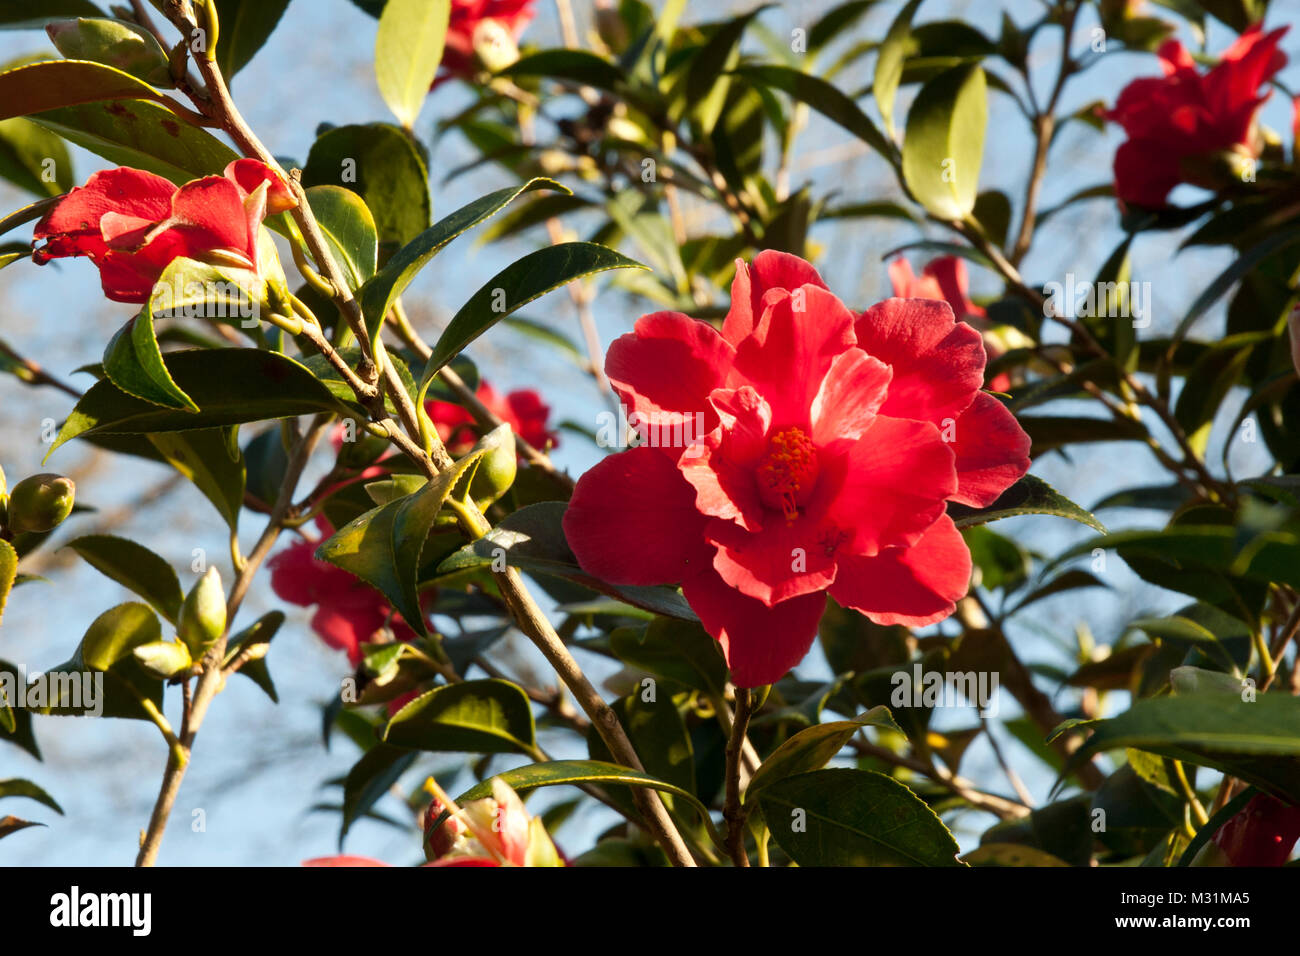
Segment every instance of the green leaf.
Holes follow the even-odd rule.
[[[379,800],[386,796],[401,777],[419,757],[418,753],[405,748],[381,744],[373,747],[365,753],[349,771],[343,785],[344,789],[340,843],[355,822],[367,814]]]
[[[40,197],[57,196],[70,190],[75,184],[72,163],[65,143],[57,136],[26,118],[17,117],[0,121],[0,176],[17,186]]]
[[[426,163],[408,134],[393,124],[373,123],[337,127],[322,133],[311,147],[303,172],[303,186],[328,185],[340,186],[359,194],[372,214],[381,246],[381,259],[412,240],[429,226],[431,207]]]
[[[895,134],[893,107],[903,73],[904,62],[908,52],[912,20],[922,0],[909,0],[894,19],[880,47],[876,63],[873,82],[873,94],[885,124],[886,133],[892,139]]]
[[[24,820],[12,815],[8,815],[0,819],[0,840],[23,829],[36,826],[45,826],[45,824]]]
[[[808,52],[815,53],[832,41],[844,30],[853,26],[878,0],[848,0],[827,11],[808,31]]]
[[[88,668],[95,671],[108,671],[121,661],[130,658],[134,647],[161,639],[161,628],[152,608],[137,602],[127,602],[105,612],[94,621],[83,637],[80,647],[80,660]]]
[[[973,211],[977,195],[987,118],[986,84],[984,72],[978,65],[968,65],[946,71],[923,85],[908,113],[902,153],[902,172],[909,190],[927,211],[945,221],[961,220]]]
[[[25,797],[36,801],[54,810],[62,816],[64,811],[55,800],[44,790],[33,782],[25,779],[12,778],[5,780],[0,780],[0,798],[13,797]]]
[[[176,623],[184,597],[177,575],[169,563],[149,549],[128,539],[109,535],[86,535],[73,540],[64,546],[74,551],[94,568],[143,598],[172,624]]]
[[[1070,865],[1050,853],[1031,846],[1012,843],[987,843],[980,846],[964,855],[961,859],[970,866],[981,867],[1066,867]]]
[[[1018,515],[1039,514],[1058,516],[1082,523],[1104,534],[1107,530],[1094,516],[1058,492],[1045,482],[1033,475],[1025,475],[1001,495],[994,503],[983,509],[974,509],[963,505],[949,504],[948,512],[958,528],[967,528]]]
[[[335,564],[379,589],[410,626],[422,634],[428,633],[418,595],[417,574],[425,541],[443,504],[463,480],[466,488],[485,449],[478,447],[433,480],[422,484],[417,476],[396,476],[395,481],[406,493],[356,518],[320,545],[316,552],[317,558]]]
[[[576,279],[609,270],[626,268],[645,269],[642,265],[606,247],[586,242],[567,242],[540,249],[507,266],[474,294],[455,315],[436,343],[421,378],[422,392],[441,368],[504,316],[519,309],[543,295]]]
[[[771,4],[765,4],[725,22],[716,29],[692,59],[685,81],[685,98],[705,134],[711,134],[725,103],[731,79],[723,74],[735,66],[739,58],[739,44],[745,30],[753,19]]]
[[[764,760],[749,782],[744,794],[745,803],[757,797],[765,788],[785,778],[822,769],[864,726],[877,726],[900,732],[887,707],[881,705],[851,720],[829,722],[806,728],[785,741]]]
[[[219,29],[218,41],[215,53],[218,66],[228,85],[232,77],[248,63],[269,38],[289,4],[289,0],[216,0]]]
[[[259,644],[268,644],[275,636],[285,619],[285,614],[277,610],[266,613],[251,625],[229,639],[226,658],[223,664],[229,664],[244,648]],[[251,680],[261,688],[273,702],[278,703],[279,699],[265,657],[256,657],[244,663],[238,672]]]
[[[535,726],[529,698],[517,685],[505,680],[484,679],[439,686],[403,706],[387,723],[380,735],[382,740],[391,745],[421,750],[481,753],[519,753],[536,756]]]
[[[31,29],[43,26],[50,21],[75,17],[104,17],[103,12],[88,0],[41,0],[39,14],[34,10],[32,0],[0,0],[0,29]]]
[[[614,597],[630,605],[685,621],[698,621],[697,617],[675,589],[662,587],[612,586],[582,571],[564,536],[562,525],[565,502],[547,501],[525,506],[510,514],[485,536],[466,545],[439,564],[438,575],[452,574],[470,569],[489,567],[499,555],[508,565],[527,572],[553,575]]]
[[[13,546],[7,541],[0,541],[0,621],[2,618],[9,594],[15,582],[19,557]]]
[[[322,185],[306,189],[307,199],[326,239],[330,244],[335,257],[343,267],[351,287],[355,291],[374,275],[377,267],[378,237],[374,218],[363,200],[353,191],[336,186]]]
[[[1117,441],[1143,441],[1149,434],[1142,422],[1125,418],[1120,420],[1058,416],[1038,416],[1020,415],[1017,420],[1032,440],[1030,458],[1036,458],[1049,451],[1072,444]]]
[[[699,624],[658,617],[645,626],[616,628],[609,636],[610,650],[623,663],[661,678],[679,683],[686,687],[699,690],[711,697],[721,698],[727,681],[726,665],[717,643]]]
[[[120,99],[110,102],[87,103],[33,113],[30,120],[116,165],[138,168],[160,175],[178,184],[207,175],[220,174],[238,155],[209,132],[184,122],[164,107],[145,99]]]
[[[285,355],[256,349],[232,348],[173,352],[164,357],[165,365],[175,382],[199,405],[199,413],[164,409],[128,395],[106,380],[96,383],[79,400],[50,449],[50,453],[72,438],[200,429],[321,412],[355,413],[345,406],[303,366]]]
[[[1118,717],[1087,723],[1093,732],[1071,759],[1075,763],[1098,751],[1129,747],[1216,769],[1240,778],[1268,792],[1293,802],[1300,800],[1300,742],[1300,699],[1277,693],[1265,693],[1248,702],[1233,694],[1202,693],[1193,695],[1142,699]]]
[[[860,139],[883,156],[893,161],[894,147],[856,103],[833,85],[819,78],[785,66],[764,65],[760,66],[742,66],[733,72],[758,85],[780,90],[807,104]]]
[[[791,776],[768,785],[758,799],[774,840],[799,866],[958,866],[958,845],[934,811],[904,785],[881,773],[852,769],[827,769]]]
[[[114,386],[129,395],[151,404],[170,409],[197,413],[199,409],[190,396],[177,386],[167,369],[157,339],[152,316],[147,305],[144,310],[125,324],[108,342],[101,360],[105,375]]]
[[[15,67],[0,73],[0,120],[88,102],[123,99],[165,100],[164,95],[145,82],[107,65],[82,60],[49,60]]]
[[[441,63],[451,8],[451,0],[388,0],[380,17],[375,46],[375,72],[381,96],[405,129],[412,128]]]
[[[573,49],[552,49],[538,52],[522,57],[512,65],[499,72],[499,76],[514,78],[539,76],[593,87],[612,92],[618,92],[627,81],[625,73],[617,66],[590,52]]]
[[[534,178],[521,185],[498,190],[467,204],[425,230],[401,248],[363,288],[359,296],[368,326],[376,335],[393,304],[423,267],[449,242],[495,214],[524,192],[537,189],[552,189],[569,195],[569,190],[555,181],[544,178]]]
[[[556,760],[510,769],[494,775],[519,793],[546,786],[592,784],[603,786],[618,785],[645,787],[674,795],[690,803],[706,824],[715,841],[721,845],[708,810],[694,795],[674,785],[641,772],[617,765],[598,761],[582,760]],[[491,796],[491,779],[480,783],[461,794],[456,800],[461,807],[467,802]]]
[[[653,776],[681,787],[689,792],[696,793],[696,778],[693,746],[683,718],[674,702],[668,697],[646,700],[639,689],[632,694],[613,702],[612,706],[644,764],[645,771]],[[613,757],[594,726],[588,729],[587,738],[588,752],[593,760],[613,762]]]
[[[232,531],[236,529],[244,497],[246,470],[242,453],[234,443],[234,435],[229,427],[188,431],[151,434],[147,437],[166,461],[195,485],[213,504]]]

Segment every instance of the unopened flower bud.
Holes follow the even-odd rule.
[[[167,55],[152,34],[138,26],[122,20],[100,18],[79,18],[54,22],[47,25],[46,31],[54,45],[63,56],[69,59],[88,60],[111,66],[154,85],[172,86]]]
[[[56,474],[45,473],[31,476],[21,481],[13,488],[8,501],[8,528],[15,533],[38,533],[50,531],[64,521],[72,511],[75,498],[75,485],[70,479]]]
[[[148,671],[162,678],[169,678],[186,671],[192,667],[193,661],[189,651],[184,643],[173,641],[156,641],[140,645],[134,648],[132,652],[137,661]]]
[[[474,501],[483,507],[497,500],[508,491],[515,479],[517,471],[517,455],[513,432],[509,425],[500,425],[480,441],[479,446],[487,449],[486,453],[480,460],[470,485],[470,494]]]
[[[194,659],[200,658],[224,633],[226,625],[226,603],[219,572],[215,565],[210,567],[186,597],[181,609],[178,624],[178,634]]]

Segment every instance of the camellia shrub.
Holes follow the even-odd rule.
[[[308,7],[283,0],[156,0],[103,7],[85,0],[0,3],[0,26],[31,38],[32,53],[0,70],[0,175],[35,198],[0,219],[0,281],[15,289],[47,269],[95,275],[119,326],[77,377],[28,352],[26,317],[8,312],[1,351],[11,417],[34,392],[62,403],[40,451],[55,470],[68,443],[170,467],[209,501],[230,553],[173,567],[162,522],[137,541],[99,521],[109,475],[11,474],[0,486],[0,607],[47,603],[73,560],[109,578],[124,600],[106,610],[65,589],[56,600],[91,622],[78,643],[50,628],[40,669],[0,660],[0,752],[35,756],[47,721],[133,720],[157,727],[159,780],[122,780],[156,801],[132,852],[141,866],[157,861],[210,715],[236,693],[279,695],[271,673],[295,670],[292,630],[339,652],[323,726],[358,749],[349,772],[327,784],[343,856],[298,855],[309,866],[819,866],[1283,866],[1300,836],[1300,143],[1282,0],[1046,0],[967,20],[937,0],[756,6],[615,0],[335,0],[339,13],[372,26],[375,86],[392,115],[320,128],[306,141],[250,124],[230,79]],[[430,261],[463,276],[472,232],[496,259],[482,287],[439,289],[455,311],[439,320],[418,302]],[[9,847],[33,824],[79,828],[28,767],[0,781],[0,798],[37,800],[53,818],[0,817]],[[359,820],[393,823],[410,838],[401,860],[348,834]],[[1171,259],[1180,287],[1156,308],[1138,272],[1152,257]],[[884,234],[910,237],[865,259],[832,237]],[[282,115],[330,110],[329,90],[279,101]],[[487,344],[508,334],[528,342],[521,361],[494,364]],[[833,175],[808,175],[807,152],[835,147]],[[1097,502],[1084,474],[1104,460],[1111,490]],[[1081,161],[1053,147],[1073,136],[1103,158]],[[1086,237],[1118,238],[1097,270]],[[68,336],[91,337],[73,309],[57,317]],[[319,778],[280,800],[312,806]],[[498,182],[483,196],[464,187],[469,171]],[[459,142],[465,164],[438,159],[443,140]]]

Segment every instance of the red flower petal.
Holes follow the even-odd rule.
[[[265,182],[268,186],[265,204],[265,214],[269,216],[297,207],[297,200],[291,189],[270,167],[256,159],[243,158],[234,161],[225,168],[224,177],[235,183],[241,192],[241,199],[252,193]]]
[[[612,343],[607,354],[605,369],[611,383],[629,407],[656,426],[671,424],[685,415],[703,414],[706,434],[718,425],[717,415],[709,401],[709,393],[725,384],[733,362],[734,350],[709,323],[672,312],[661,312],[643,316],[637,321],[634,333],[623,335]]]
[[[841,605],[859,610],[877,624],[919,627],[934,623],[949,616],[955,608],[955,603],[967,593],[971,570],[971,558],[964,541],[950,518],[943,514],[912,548],[889,550],[875,557],[853,557],[840,560],[837,578],[829,592]]]
[[[1115,194],[1125,206],[1135,205],[1152,208],[1164,207],[1168,194],[1182,179],[1178,154],[1164,148],[1162,144],[1152,140],[1130,139],[1118,147],[1114,161]]]
[[[315,858],[304,861],[301,865],[305,867],[389,867],[390,864],[367,857],[352,855],[336,855],[332,856]]]
[[[607,457],[580,478],[563,519],[564,534],[583,570],[614,584],[649,585],[680,581],[708,563],[711,555],[703,534],[705,519],[695,508],[695,489],[684,480],[670,458],[649,447],[638,447]]]
[[[811,264],[797,256],[773,250],[764,250],[757,255],[750,266],[742,260],[736,259],[736,272],[731,291],[731,306],[721,331],[726,340],[736,346],[753,332],[763,314],[763,302],[766,292],[773,289],[792,291],[805,285],[811,285],[827,289],[826,283]]]
[[[955,454],[958,488],[949,500],[976,507],[986,507],[1027,472],[1029,465],[1030,438],[1019,425],[1014,416],[1000,401],[987,393],[981,392],[956,422],[952,447]]]
[[[819,593],[794,598],[770,607],[731,588],[711,569],[683,581],[683,594],[701,619],[704,628],[720,642],[735,684],[742,687],[754,687],[775,682],[802,660],[812,645],[825,604],[825,596]]]
[[[763,524],[764,509],[754,478],[754,469],[766,446],[766,437],[771,419],[770,408],[751,386],[736,390],[716,389],[712,399],[723,425],[678,459],[678,469],[696,491],[696,507],[702,514],[735,521],[750,531],[757,531]]]
[[[812,441],[819,447],[841,438],[857,439],[869,428],[886,399],[892,375],[891,368],[859,348],[851,348],[835,357],[811,405]]]
[[[939,431],[930,423],[882,416],[876,417],[868,431],[857,441],[842,443],[831,450],[844,455],[838,469],[842,475],[827,516],[843,533],[840,555],[873,555],[887,548],[913,545],[945,510],[945,502],[958,488],[952,449],[942,441]]]
[[[806,285],[790,295],[769,294],[767,307],[754,333],[742,342],[736,352],[736,368],[751,381],[771,406],[773,427],[797,426],[807,428],[810,422],[810,406],[835,357],[856,344],[853,327],[854,316],[834,295],[815,285]]]
[[[182,239],[183,254],[193,258],[202,258],[203,253],[212,250],[226,250],[244,254],[252,264],[257,260],[239,189],[232,181],[220,176],[211,176],[187,183],[178,190],[172,200],[170,217],[160,226],[160,231],[178,234]]]
[[[954,418],[970,404],[983,383],[983,371],[986,358],[980,334],[967,324],[957,322],[948,303],[931,300],[890,298],[869,308],[857,319],[856,330],[859,347],[892,367],[893,374],[888,397],[880,412],[893,417],[930,421],[942,428],[944,418]]]
[[[825,590],[835,578],[835,544],[838,530],[828,526],[823,516],[804,514],[791,521],[775,515],[758,533],[752,533],[731,522],[716,520],[709,522],[706,531],[709,540],[719,548],[713,562],[714,569],[729,586],[769,606],[803,595]]]

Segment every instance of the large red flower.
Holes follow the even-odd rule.
[[[1288,805],[1269,795],[1261,794],[1251,799],[1244,809],[1225,823],[1215,834],[1212,841],[1226,857],[1228,865],[1236,867],[1282,866],[1288,859],[1300,836],[1300,807]]]
[[[1286,65],[1287,57],[1277,48],[1286,26],[1265,34],[1258,23],[1244,32],[1223,54],[1218,65],[1202,75],[1191,56],[1177,40],[1169,40],[1157,51],[1164,77],[1135,79],[1120,93],[1114,109],[1105,115],[1125,128],[1129,138],[1117,151],[1114,164],[1116,194],[1123,203],[1152,207],[1164,207],[1169,190],[1181,182],[1197,182],[1199,177],[1186,163],[1226,149],[1256,158],[1262,149],[1255,128],[1255,114],[1269,94],[1259,95],[1259,88]]]
[[[145,303],[166,266],[179,257],[246,269],[264,277],[269,264],[259,260],[258,232],[265,217],[296,206],[292,191],[269,167],[254,159],[238,159],[227,166],[223,176],[208,176],[177,187],[163,177],[125,166],[94,173],[84,186],[72,189],[37,223],[33,240],[46,242],[32,256],[39,265],[60,257],[87,256],[99,268],[104,293],[111,301]]]
[[[283,600],[299,606],[317,605],[311,620],[311,627],[328,646],[346,651],[349,661],[354,667],[359,665],[363,656],[361,645],[373,641],[386,626],[400,642],[415,640],[415,633],[379,591],[339,567],[314,557],[317,542],[299,539],[270,559],[271,585],[276,594]],[[326,535],[334,531],[323,518],[317,519]]]
[[[644,585],[678,582],[706,629],[720,641],[738,686],[773,683],[805,656],[814,638],[827,594],[880,623],[923,626],[945,618],[968,589],[970,554],[946,510],[946,501],[984,507],[1027,471],[1029,440],[1002,403],[980,390],[986,358],[978,332],[956,319],[945,301],[891,298],[856,316],[831,294],[813,267],[798,257],[766,250],[748,267],[738,262],[731,307],[720,333],[707,323],[668,311],[645,316],[609,348],[605,371],[627,406],[656,425],[686,420],[677,433],[704,436],[688,447],[647,444],[608,457],[580,479],[565,516],[565,533],[583,569],[615,584]]]
[[[475,43],[476,29],[482,37],[487,21],[493,21],[516,41],[534,16],[533,0],[452,0],[449,24],[440,69],[441,76],[435,84],[451,76],[468,77],[476,72]]]

